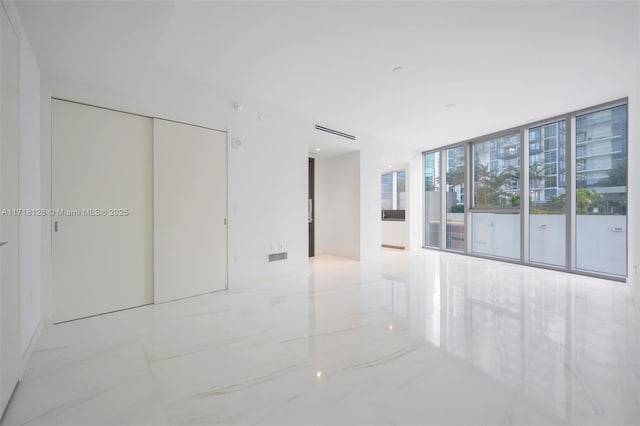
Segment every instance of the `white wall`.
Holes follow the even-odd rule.
[[[51,101],[51,93],[46,76],[41,72],[40,113],[40,204],[41,208],[47,209],[51,208]],[[46,216],[42,218],[40,232],[40,239],[41,243],[40,250],[40,299],[41,317],[45,323],[51,323],[53,316],[53,298],[51,256],[51,216]]]
[[[21,37],[19,62],[21,71],[19,85],[20,89],[20,169],[21,207],[34,209],[40,207],[40,75],[38,65],[27,40]],[[25,350],[40,321],[40,248],[41,217],[23,217],[21,223],[21,274],[22,296],[22,333],[23,350]]]
[[[20,207],[26,209],[35,209],[40,208],[40,70],[13,2],[3,2],[19,39],[19,167],[20,189]],[[20,260],[21,312],[21,350],[24,357],[40,323],[40,273],[41,229],[42,217],[24,216],[20,220]]]
[[[408,178],[409,208],[407,212],[407,218],[409,225],[409,249],[420,249],[423,245],[423,216],[424,176],[422,153],[417,151],[410,153],[410,160],[407,172]]]
[[[42,205],[49,209],[51,202],[51,169],[50,100],[52,96],[125,111],[175,120],[228,131],[230,141],[234,138],[242,139],[243,146],[239,151],[229,146],[229,288],[240,282],[254,284],[258,278],[288,272],[306,273],[307,261],[307,146],[304,142],[313,128],[312,121],[285,112],[271,105],[267,105],[244,99],[242,113],[233,109],[234,97],[200,87],[191,87],[189,82],[178,80],[171,87],[164,84],[167,77],[160,71],[140,86],[137,92],[121,92],[63,80],[43,74],[41,99],[42,129]],[[52,317],[51,256],[50,218],[46,218],[42,231],[42,315],[46,320]],[[266,256],[273,244],[281,245],[290,254],[287,261],[267,263]]]
[[[361,183],[360,179],[361,171],[361,153],[357,151],[326,158],[317,158],[315,164],[315,232],[316,254],[330,254],[360,260],[361,256]]]
[[[308,260],[307,185],[308,142],[315,137],[314,119],[262,102],[246,98],[238,99],[232,94],[194,85],[187,81],[168,77],[159,69],[134,92],[95,87],[78,81],[69,81],[42,73],[41,112],[42,121],[41,172],[42,206],[49,209],[51,202],[51,171],[50,98],[54,97],[185,122],[228,131],[229,142],[238,137],[242,142],[242,148],[238,150],[229,145],[229,289],[239,284],[258,285],[261,278],[286,273],[306,273]],[[349,191],[350,213],[357,215],[349,243],[342,247],[336,243],[334,253],[368,261],[376,261],[380,255],[379,201],[380,197],[378,148],[383,142],[369,135],[358,133],[358,140],[363,146],[359,154],[354,151],[348,161],[359,166],[345,170],[357,185]],[[51,251],[51,219],[46,217],[41,231],[42,245],[42,317],[49,320],[52,316]],[[273,247],[288,252],[288,260],[267,264],[266,255]],[[234,100],[243,105],[242,113],[233,109]],[[322,231],[316,228],[316,238],[322,239]],[[172,85],[165,85],[168,80],[174,81]],[[316,239],[316,247],[323,251]]]
[[[369,263],[374,262],[380,259],[381,251],[380,206],[381,199],[380,186],[380,148],[385,142],[374,137],[362,135],[362,146],[360,152],[360,261]]]
[[[636,311],[640,320],[640,277],[638,271],[640,264],[640,218],[638,214],[640,210],[640,121],[639,113],[640,109],[640,31],[639,29],[637,41],[638,54],[637,59],[635,90],[629,97],[629,105],[628,116],[629,120],[628,149],[628,181],[629,185],[628,202],[628,282],[631,286],[631,291],[634,298]],[[637,19],[640,27],[640,12]]]
[[[408,238],[409,224],[406,220],[404,221],[381,220],[381,245],[400,247],[407,249],[409,243]]]

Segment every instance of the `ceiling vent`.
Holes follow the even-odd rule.
[[[356,141],[356,137],[336,130],[325,127],[319,125],[315,125],[315,129],[321,131],[333,134],[337,136],[338,136],[352,140]]]

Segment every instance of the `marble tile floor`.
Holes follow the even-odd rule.
[[[639,327],[626,284],[425,250],[411,252],[384,250],[380,262],[368,264],[323,255],[311,261],[308,274],[234,286],[231,290],[163,304],[138,308],[52,326],[43,331],[24,375],[2,421],[2,425],[163,425],[167,424],[294,425],[640,425],[640,350]]]

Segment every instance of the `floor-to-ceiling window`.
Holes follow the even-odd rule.
[[[473,192],[473,200],[471,218],[472,237],[471,241],[472,253],[515,259],[520,259],[520,134],[516,133],[472,144]]]
[[[440,159],[440,152],[433,152],[424,154],[425,179],[424,210],[425,220],[424,235],[424,242],[425,246],[429,247],[440,248],[441,220],[441,210],[440,175],[441,168]]]
[[[531,262],[563,267],[566,263],[566,186],[566,120],[560,120],[528,129],[529,140],[529,258]]]
[[[424,199],[424,246],[569,271],[620,278],[627,275],[627,100],[621,100],[460,143],[424,153],[425,188]]]
[[[446,182],[446,249],[458,251],[464,251],[465,247],[465,232],[464,209],[465,183],[465,145],[446,149],[446,172],[445,176]]]
[[[575,198],[575,244],[576,248],[575,265],[577,269],[625,276],[627,267],[626,257],[627,199],[627,108],[625,104],[576,116],[575,122],[576,153],[575,158],[576,181]]]

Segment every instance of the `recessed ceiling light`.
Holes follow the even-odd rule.
[[[393,74],[394,73],[398,73],[403,71],[405,69],[401,66],[397,66],[392,69]]]
[[[316,374],[316,376],[317,378],[321,378],[322,376],[322,371],[318,371]]]
[[[393,166],[390,164],[389,163],[388,168],[391,168]]]
[[[319,148],[314,149],[318,152],[322,149]]]

